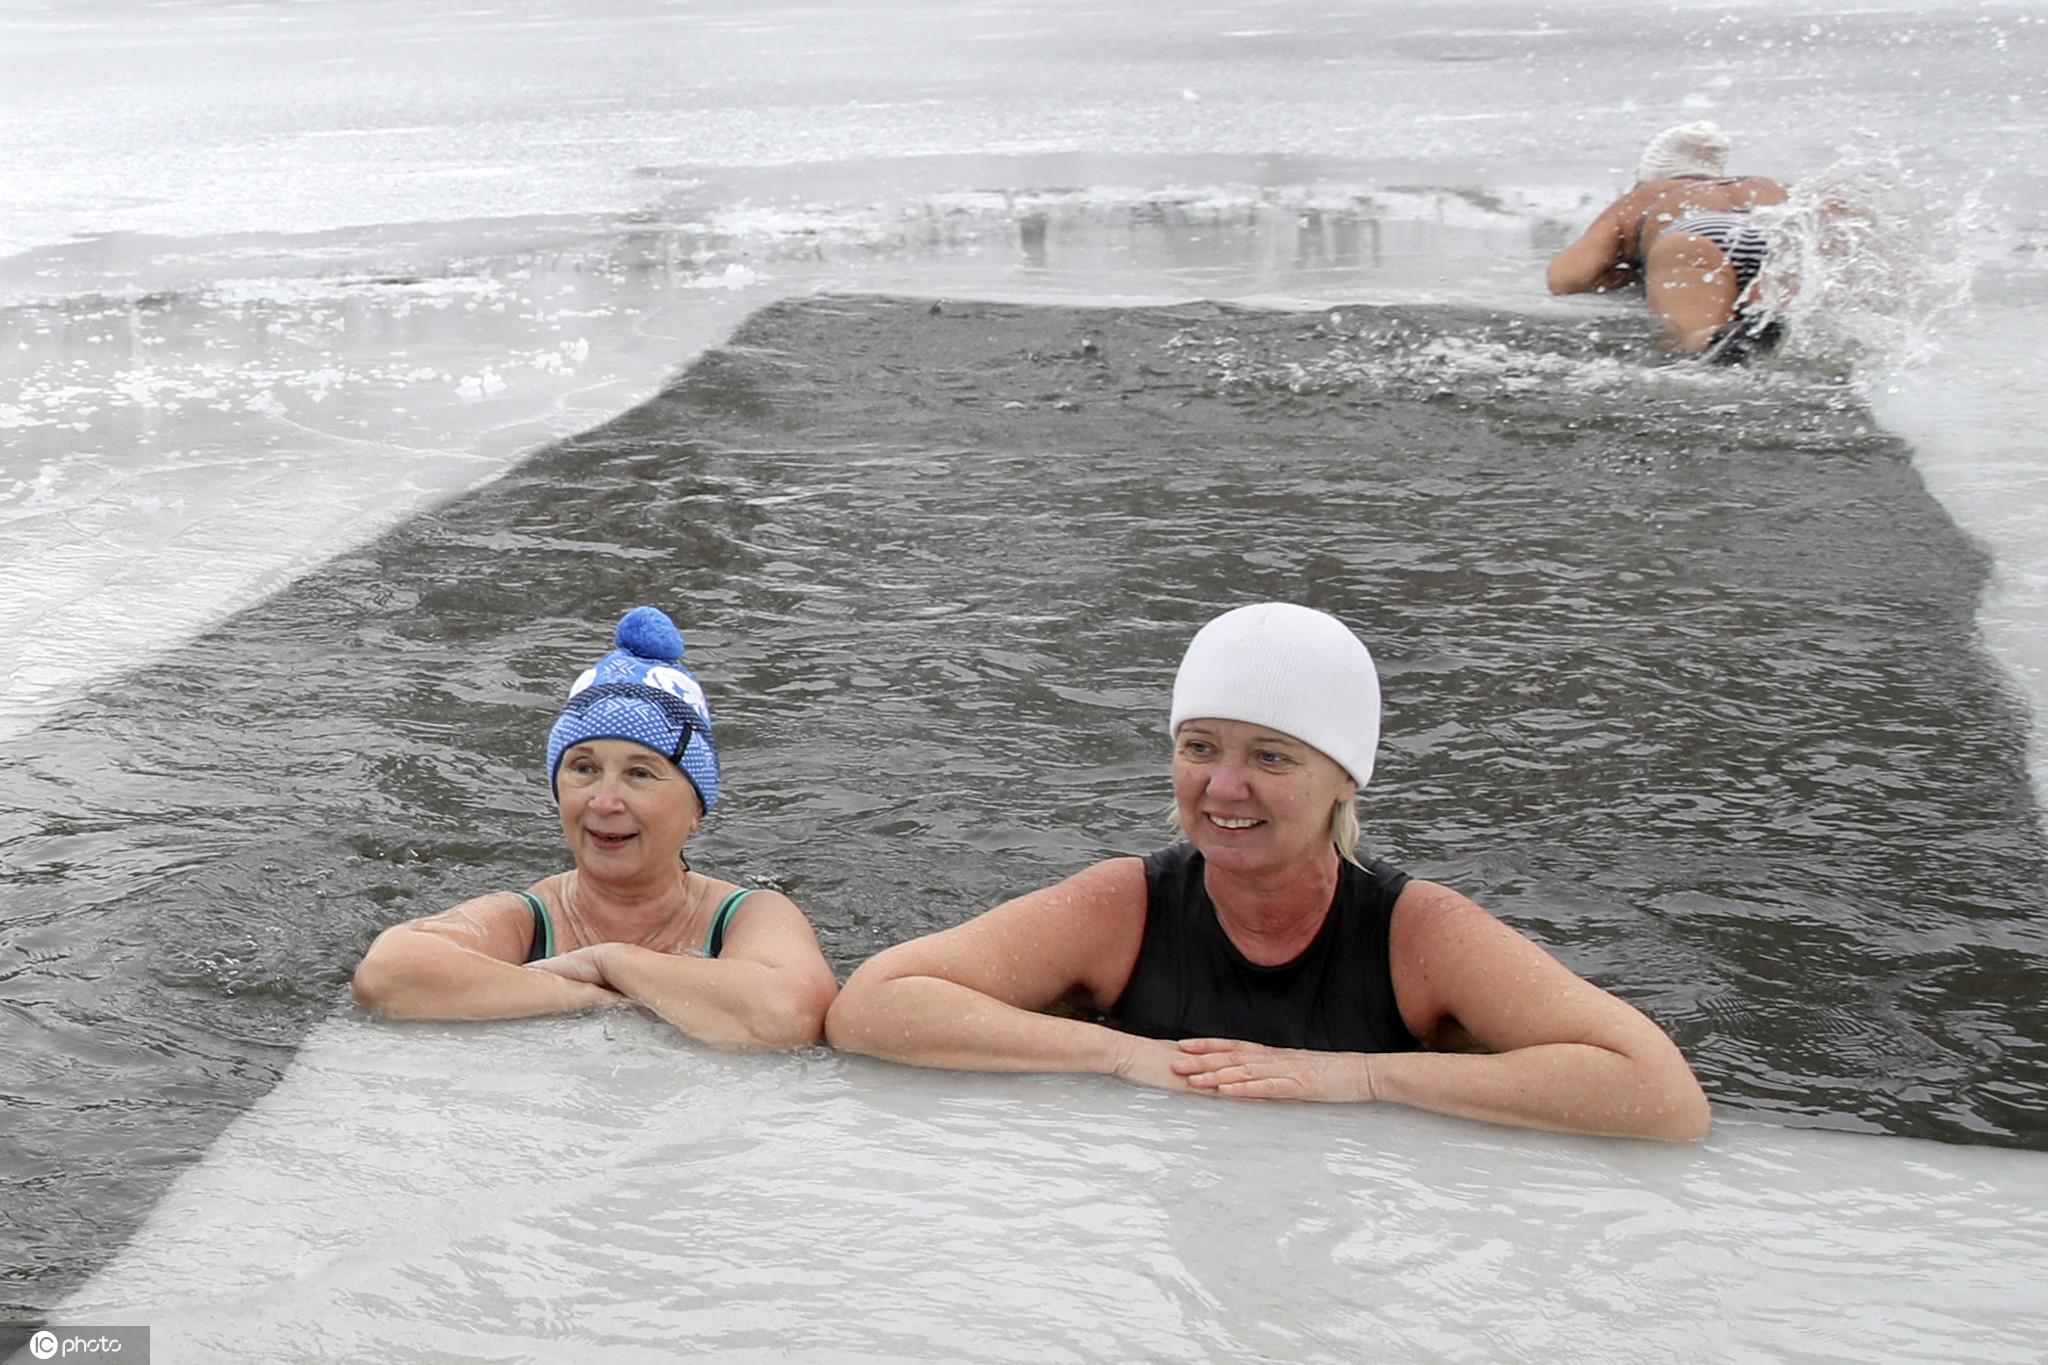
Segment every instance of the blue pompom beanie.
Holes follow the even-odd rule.
[[[720,772],[708,705],[697,679],[680,664],[686,647],[683,636],[665,613],[649,605],[630,610],[621,620],[614,635],[616,648],[575,680],[567,704],[548,735],[547,768],[551,791],[559,798],[557,777],[562,754],[573,745],[596,739],[619,739],[636,743],[672,759],[695,788],[707,813],[716,805],[720,789]]]

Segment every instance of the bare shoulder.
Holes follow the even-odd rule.
[[[1412,1033],[1425,1040],[1469,1037],[1489,1051],[1500,1052],[1545,1043],[1570,1042],[1591,1043],[1629,1053],[1670,1046],[1657,1027],[1629,1005],[1576,973],[1541,946],[1450,887],[1419,881],[1408,884],[1396,906],[1390,948],[1398,1005]]]
[[[1445,945],[1449,939],[1499,930],[1513,935],[1514,931],[1467,896],[1443,884],[1413,878],[1403,888],[1396,902],[1392,933],[1397,952],[1404,945],[1417,950]]]
[[[1656,182],[1646,188],[1656,191],[1643,205],[1639,218],[1660,228],[1685,215],[1701,212],[1742,212],[1760,206],[1778,205],[1786,201],[1788,193],[1779,182],[1765,177],[1743,177],[1731,179],[1704,181],[1679,180]]]
[[[924,942],[968,932],[979,938],[1027,941],[1077,932],[1092,938],[1130,913],[1142,916],[1147,896],[1143,860],[1126,856],[1096,863],[1052,885],[1019,895],[959,925],[913,942]]]
[[[1633,232],[1645,216],[1667,191],[1668,187],[1664,182],[1653,182],[1632,187],[1611,201],[1595,220],[1595,225],[1607,231],[1619,233]]]
[[[1671,189],[1673,182],[1640,182],[1614,199],[1610,210],[1621,216],[1639,216]]]
[[[765,887],[745,888],[724,884],[722,889],[714,887],[714,910],[732,902],[731,925],[735,932],[743,921],[769,919],[785,921],[796,920],[809,921],[804,912],[791,898],[781,891]]]
[[[815,946],[815,933],[806,914],[794,901],[782,892],[767,888],[753,888],[733,907],[725,936],[728,951],[744,954],[757,944],[797,941]],[[740,887],[717,892],[719,905],[725,904]]]
[[[1148,896],[1144,860],[1135,857],[1122,857],[1099,862],[1051,886],[1016,897],[978,918],[1003,932],[1020,933],[1031,940],[1042,941],[1050,937],[1080,940],[1094,953],[1130,935],[1133,956],[1143,928]]]
[[[532,911],[521,893],[513,891],[494,891],[460,903],[446,910],[409,922],[416,926],[463,926],[479,923],[494,923],[516,919],[530,921]]]
[[[804,912],[791,898],[781,891],[766,887],[745,888],[745,899],[739,902],[748,912],[755,913],[771,909],[776,913],[803,916]],[[734,884],[722,883],[724,889],[714,891],[721,902],[744,889]]]
[[[532,912],[519,892],[495,891],[470,899],[448,909],[395,925],[386,934],[422,933],[452,940],[496,958],[514,963],[523,960],[532,942]]]
[[[1091,911],[1133,906],[1142,910],[1146,894],[1145,863],[1139,857],[1117,857],[1094,864],[1053,885],[1007,903],[1013,906],[1027,901],[1036,902],[1039,910],[1050,913],[1065,910]]]
[[[778,973],[777,979],[800,998],[809,998],[815,1005],[818,1019],[799,1032],[806,1041],[816,1041],[824,1012],[838,988],[837,977],[826,960],[815,930],[801,908],[781,891],[755,887],[739,902],[730,920],[717,961],[755,964]]]
[[[1785,202],[1789,195],[1783,183],[1770,177],[1750,176],[1738,181],[1738,188],[1742,189],[1753,204],[1777,204]]]
[[[907,941],[882,952],[861,973],[885,977],[925,975],[943,978],[1026,1008],[1041,1008],[1079,986],[1099,1001],[1116,998],[1127,981],[1143,937],[1146,902],[1145,864],[1133,856],[1099,862],[1057,883],[1023,894],[950,928]]]
[[[1505,1002],[1529,994],[1590,987],[1540,946],[1460,892],[1440,883],[1411,879],[1397,900],[1390,930],[1389,953],[1398,1004],[1405,1022],[1416,1036],[1427,1039],[1440,1035],[1449,1023],[1480,1037],[1478,1015],[1493,1013],[1484,1007],[1489,999]]]

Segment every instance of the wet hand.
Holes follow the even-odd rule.
[[[541,971],[586,984],[610,989],[610,983],[604,969],[605,951],[614,945],[596,944],[577,949],[571,952],[525,964],[527,969]]]
[[[1372,1101],[1375,1096],[1369,1055],[1276,1048],[1235,1040],[1209,1038],[1182,1040],[1170,1065],[1174,1073],[1195,1090],[1233,1098],[1321,1101]]]
[[[1172,1042],[1122,1034],[1111,1071],[1118,1078],[1135,1084],[1185,1092],[1189,1084],[1177,1072],[1178,1046]]]

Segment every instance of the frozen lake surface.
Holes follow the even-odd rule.
[[[2048,1260],[2048,1232],[2012,1213],[2048,1200],[2048,1168],[2037,1158],[1913,1142],[1725,1124],[1702,1149],[1502,1133],[1408,1112],[1194,1103],[1090,1080],[921,1074],[823,1054],[765,1061],[708,1056],[641,1020],[510,1025],[492,1039],[493,1069],[477,1069],[475,1030],[333,1025],[156,1210],[137,1241],[66,1307],[73,1321],[152,1323],[155,1360],[675,1358],[953,1361],[1496,1359],[2037,1359],[2044,1324],[2033,1294]]]

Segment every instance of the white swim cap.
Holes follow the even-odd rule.
[[[1645,149],[1636,172],[1637,184],[1683,175],[1721,176],[1725,174],[1730,148],[1729,140],[1712,121],[1699,121],[1669,128],[1652,138]]]
[[[1321,611],[1288,603],[1264,603],[1237,608],[1212,620],[1198,632],[1185,653],[1174,683],[1169,730],[1176,733],[1184,721],[1203,718],[1231,720],[1268,727],[1311,745],[1343,767],[1362,789],[1371,778],[1379,733],[1381,704],[1379,681],[1369,649],[1342,622]]]

